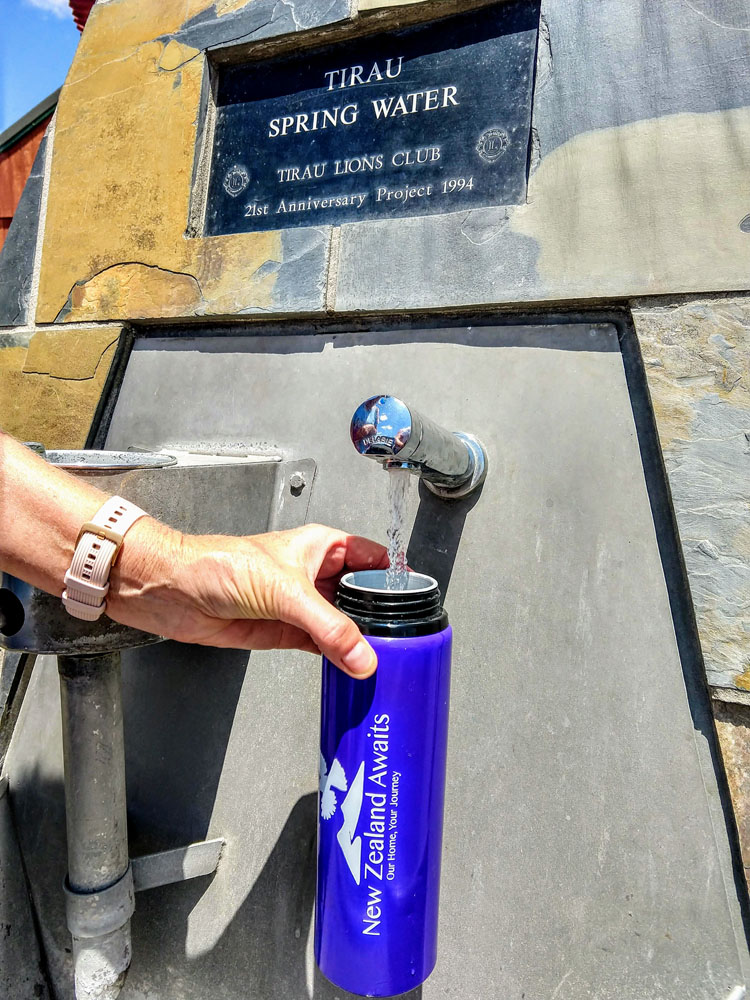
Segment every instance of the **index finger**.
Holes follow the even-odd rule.
[[[381,544],[370,539],[318,526],[322,536],[310,540],[309,554],[317,564],[317,576],[331,577],[348,570],[385,569],[389,565],[387,549]]]

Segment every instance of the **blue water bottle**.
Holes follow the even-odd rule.
[[[439,892],[451,659],[451,631],[434,578],[409,573],[407,590],[388,590],[384,571],[363,571],[345,575],[338,589],[337,606],[354,620],[377,652],[379,667],[372,679],[353,680],[323,658],[318,855],[315,940],[315,956],[321,972],[337,987],[363,996],[390,997],[416,988],[430,975],[436,963]]]

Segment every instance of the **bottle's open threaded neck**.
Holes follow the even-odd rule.
[[[416,573],[408,573],[406,589],[398,590],[388,588],[385,570],[368,570],[346,574],[339,584],[336,601],[337,607],[355,621],[363,634],[384,637],[403,638],[433,634],[441,631],[448,626],[448,618],[441,606],[441,597],[437,582],[431,577]]]

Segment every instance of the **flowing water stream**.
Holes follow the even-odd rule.
[[[387,532],[390,567],[386,572],[386,587],[392,590],[407,590],[408,571],[407,566],[406,543],[404,528],[406,501],[411,474],[408,470],[400,469],[388,469],[389,490],[390,524]]]

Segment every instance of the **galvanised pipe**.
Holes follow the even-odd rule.
[[[95,656],[58,657],[61,691],[68,856],[66,895],[68,925],[73,938],[77,1000],[111,1000],[118,995],[131,959],[130,918],[133,911],[132,874],[129,863],[127,833],[124,742],[119,652]]]

